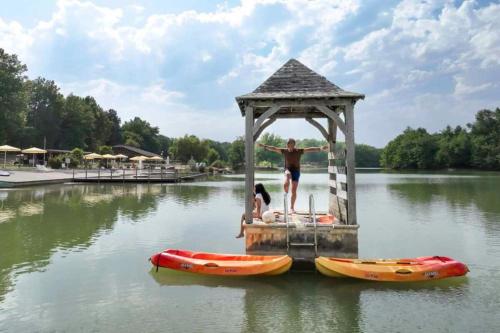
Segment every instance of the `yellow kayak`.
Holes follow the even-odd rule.
[[[326,276],[335,277],[348,277],[367,280],[384,281],[393,281],[408,282],[434,280],[465,275],[469,271],[466,265],[451,258],[438,256],[432,256],[428,257],[423,257],[399,259],[380,259],[372,260],[319,257],[315,259],[316,269]]]

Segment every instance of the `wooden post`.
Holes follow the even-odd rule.
[[[348,224],[353,225],[357,224],[356,209],[355,169],[355,149],[354,126],[354,103],[352,102],[345,106],[345,113],[346,131],[345,135],[346,143],[346,164],[347,180],[348,218]]]
[[[253,209],[253,202],[254,180],[254,121],[253,108],[248,105],[245,109],[245,169],[246,173],[245,182],[245,219],[247,224],[253,223],[253,217],[252,213]]]
[[[331,155],[335,152],[336,146],[337,126],[333,119],[328,118],[328,133],[329,137],[328,141],[329,147],[328,160],[329,190],[329,213],[333,215],[340,220],[342,220],[339,203],[336,196],[333,192],[332,186],[332,182],[336,182],[337,178],[333,168],[334,164],[331,159]]]

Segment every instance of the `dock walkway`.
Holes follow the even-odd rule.
[[[30,171],[22,170],[9,171],[10,175],[0,177],[0,188],[8,188],[52,184],[71,182],[78,183],[174,183],[191,181],[206,175],[204,174],[179,174],[171,172],[164,172],[150,173],[146,171],[142,172],[137,172],[133,170],[66,170],[40,171],[34,170]]]

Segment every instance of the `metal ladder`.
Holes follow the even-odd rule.
[[[314,247],[315,257],[319,256],[318,255],[317,229],[317,223],[315,206],[314,202],[314,198],[312,194],[310,194],[309,199],[309,218],[313,221],[314,233],[314,241],[311,243],[306,243],[290,242],[290,237],[288,211],[288,193],[284,193],[284,215],[286,226],[287,250],[288,255],[290,251],[290,247]]]

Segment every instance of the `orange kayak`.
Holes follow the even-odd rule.
[[[292,263],[292,258],[286,255],[280,256],[263,256],[243,255],[223,254],[194,252],[183,250],[169,249],[153,255],[150,259],[152,264],[157,267],[169,268],[175,270],[201,274],[229,276],[275,275],[283,274],[289,270]]]
[[[434,280],[452,277],[462,276],[469,272],[468,267],[464,264],[447,257],[434,256],[405,259],[381,259],[373,260],[318,257],[315,261],[317,270],[325,275],[333,277],[348,277],[368,280],[383,281],[396,281],[405,282]]]

